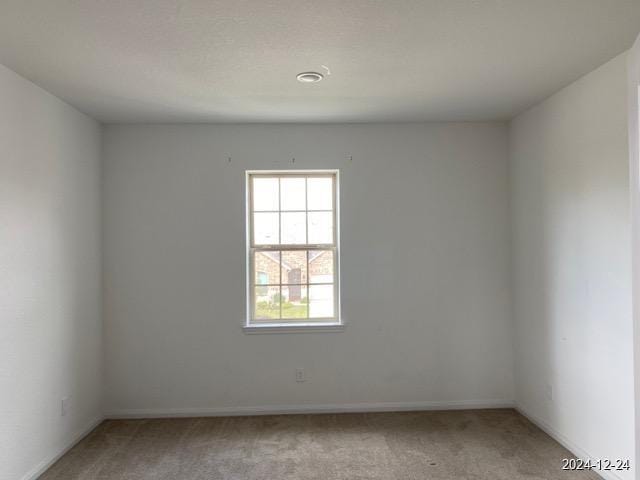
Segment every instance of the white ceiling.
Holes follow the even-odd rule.
[[[630,47],[640,28],[640,0],[0,0],[0,62],[96,118],[106,122],[349,122],[507,119]],[[322,64],[330,67],[331,75],[318,84],[299,84],[295,74],[308,70],[324,71]]]

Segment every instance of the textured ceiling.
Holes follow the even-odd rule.
[[[640,0],[185,0],[0,0],[0,62],[92,116],[106,122],[345,122],[507,119],[630,47],[640,28]],[[324,71],[322,65],[330,67],[331,75],[318,84],[299,84],[294,77],[303,70]]]

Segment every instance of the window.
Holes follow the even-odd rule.
[[[338,246],[338,204],[337,200],[338,178],[336,171],[303,171],[247,172],[247,230],[248,290],[247,294],[248,314],[246,326],[261,328],[340,326],[338,276],[339,255]]]

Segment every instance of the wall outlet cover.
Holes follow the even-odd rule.
[[[61,416],[66,416],[69,410],[70,404],[70,398],[68,397],[63,397],[61,401]]]

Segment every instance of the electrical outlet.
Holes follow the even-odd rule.
[[[297,368],[295,371],[295,381],[298,382],[305,382],[306,378],[305,377],[305,372],[303,368]]]
[[[548,384],[547,384],[545,388],[546,390],[546,396],[549,401],[553,401],[554,395],[553,389],[552,385]]]
[[[70,401],[69,397],[66,397],[61,400],[61,416],[66,416],[69,410],[70,402]]]

